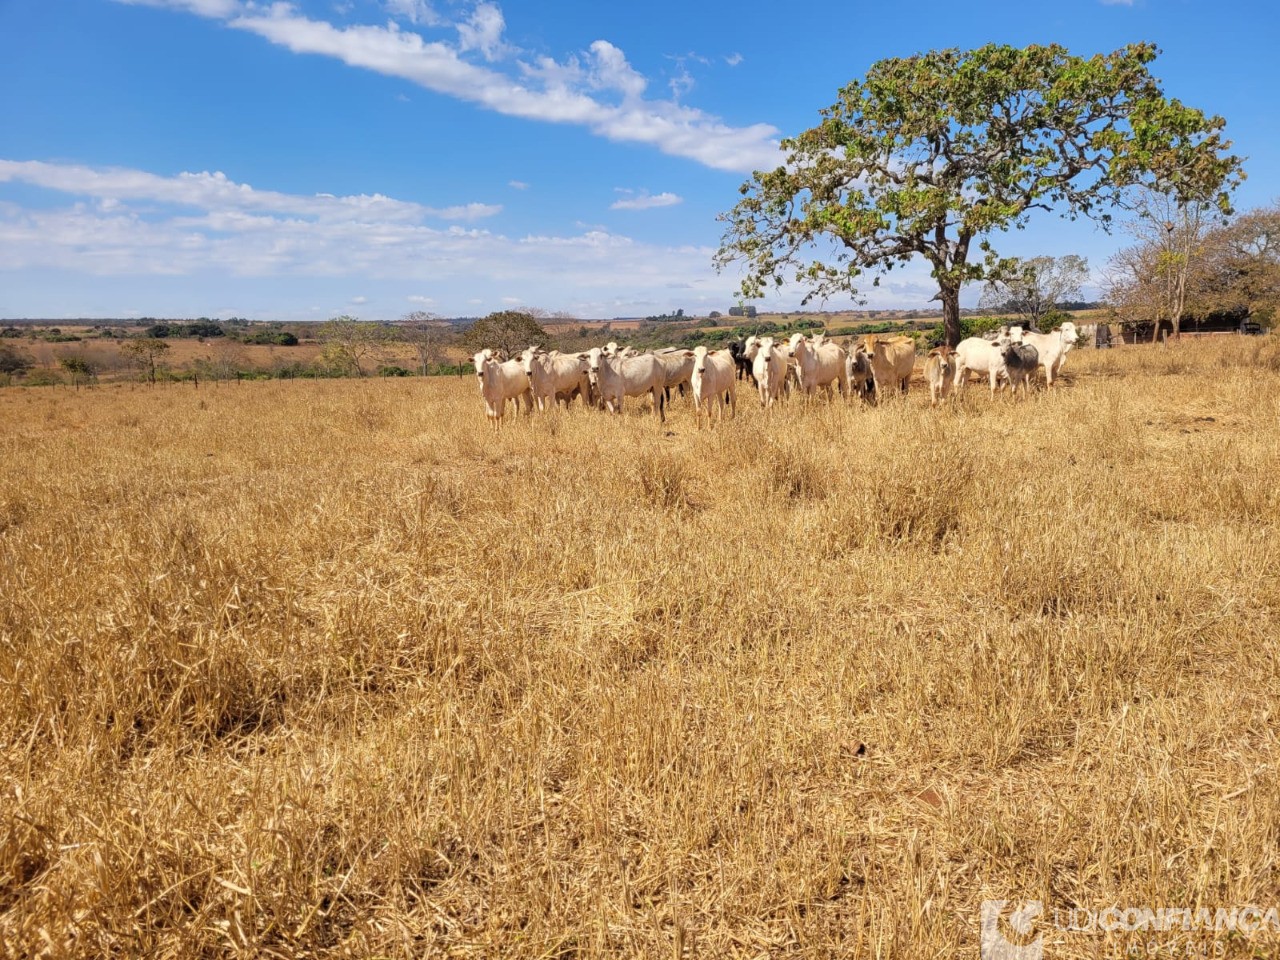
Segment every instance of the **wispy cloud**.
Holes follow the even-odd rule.
[[[456,25],[458,43],[428,39],[393,22],[381,25],[339,25],[307,17],[287,2],[265,6],[230,0],[118,0],[184,10],[220,20],[233,28],[249,32],[296,53],[329,56],[352,66],[407,80],[424,88],[505,115],[546,122],[579,125],[608,140],[649,145],[669,155],[685,157],[712,168],[740,172],[776,166],[782,160],[775,127],[761,123],[739,128],[676,100],[647,98],[648,79],[633,68],[620,48],[603,39],[593,42],[586,51],[559,61],[549,57],[521,60],[502,39],[505,23],[497,4],[480,3],[466,20]],[[407,17],[414,9],[421,20],[429,6],[393,0]],[[473,52],[487,61],[481,65],[466,59]],[[501,67],[492,61],[512,59]]]
[[[433,26],[443,23],[444,19],[437,13],[431,3],[426,0],[386,0],[385,6],[388,12],[395,16],[400,17],[415,25]]]
[[[94,199],[106,210],[123,201],[142,201],[203,209],[212,214],[271,213],[327,220],[411,222],[425,219],[476,220],[495,215],[503,210],[500,204],[471,203],[438,208],[393,199],[380,194],[338,197],[327,193],[307,196],[260,190],[228,178],[221,172],[186,172],[167,177],[133,169],[101,168],[30,161],[0,160],[0,182],[18,182]]]
[[[731,54],[724,57],[725,62],[732,67],[736,66],[742,63],[744,59],[743,55],[737,52]]]
[[[505,30],[505,19],[499,7],[492,3],[482,2],[477,4],[467,20],[456,25],[459,38],[459,50],[463,52],[474,50],[479,52],[487,61],[493,61],[515,50],[503,41],[502,36]]]
[[[623,188],[616,188],[616,192],[626,195],[610,205],[610,209],[619,210],[643,210],[677,205],[683,202],[683,198],[671,192],[665,192],[654,195],[650,195],[645,191],[638,192]]]
[[[514,189],[523,191],[529,188],[529,184],[526,182],[518,180],[510,180],[507,185]]]

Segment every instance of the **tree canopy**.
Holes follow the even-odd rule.
[[[1081,295],[1081,287],[1089,279],[1087,259],[1071,254],[1061,257],[1039,256],[1024,260],[1013,261],[1005,271],[988,279],[979,302],[979,309],[990,312],[1015,313],[1021,317],[1034,329],[1040,329],[1046,317],[1062,303]]]
[[[532,345],[544,345],[547,339],[546,331],[529,312],[507,310],[493,313],[476,321],[465,331],[463,339],[468,346],[477,351],[486,348],[493,348],[501,351],[509,357],[513,357]]]
[[[721,218],[728,225],[715,261],[721,268],[739,261],[747,268],[740,292],[754,299],[790,280],[809,288],[805,299],[857,292],[856,281],[866,271],[890,270],[920,256],[928,262],[938,286],[948,341],[959,338],[959,295],[962,285],[999,272],[1002,265],[990,242],[992,232],[1021,227],[1036,208],[1092,218],[1106,226],[1128,188],[1145,183],[1227,207],[1229,192],[1243,175],[1223,136],[1225,121],[1166,97],[1147,67],[1159,53],[1153,44],[1141,43],[1084,59],[1058,45],[1018,47],[991,44],[968,52],[952,49],[876,62],[864,77],[843,88],[818,125],[782,142],[788,160],[772,171],[758,171],[740,189],[743,199]],[[974,243],[985,255],[974,263]]]

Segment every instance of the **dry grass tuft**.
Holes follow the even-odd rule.
[[[616,419],[575,409],[489,431],[470,381],[302,381],[152,389],[0,390],[0,955],[16,957],[193,956],[975,956],[982,899],[1041,899],[1050,907],[1280,905],[1276,855],[1280,807],[1275,705],[1280,697],[1280,350],[1273,341],[1229,340],[1071,355],[1064,388],[992,403],[980,387],[935,412],[920,393],[879,407],[786,404],[767,416],[744,390],[737,419],[701,432],[679,400],[662,431],[641,406]],[[1158,936],[1167,954],[1268,955],[1280,946],[1273,932],[1220,940],[1174,930]],[[1046,957],[1118,956],[1149,946],[1149,935],[1047,933]]]

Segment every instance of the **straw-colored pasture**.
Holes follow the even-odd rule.
[[[0,951],[9,956],[774,957],[976,957],[982,899],[1041,900],[1049,907],[1280,905],[1280,487],[1280,347],[1272,340],[1224,340],[1071,354],[1063,388],[993,403],[979,384],[949,409],[929,410],[924,392],[874,408],[790,402],[767,416],[743,387],[736,421],[701,432],[681,400],[663,429],[637,406],[619,418],[581,410],[488,429],[473,378],[0,390]],[[1047,932],[1045,957],[1114,957],[1158,939],[1172,956],[1272,954],[1280,934]]]

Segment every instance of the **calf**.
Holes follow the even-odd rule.
[[[746,343],[742,340],[735,340],[730,342],[728,349],[734,361],[737,379],[750,379],[754,386],[754,378],[752,374],[752,357],[746,355]]]
[[[1034,375],[1040,361],[1038,349],[1029,343],[1011,342],[1003,348],[1002,355],[1005,371],[1011,385],[1013,395],[1016,397],[1018,386],[1022,385],[1025,398],[1029,387],[1030,380]]]
[[[936,406],[940,400],[947,397],[955,369],[954,355],[949,347],[943,345],[930,351],[924,367],[924,378],[930,393],[931,406]]]
[[[864,400],[869,400],[874,388],[874,383],[869,356],[861,344],[848,353],[846,363],[847,377],[851,391],[854,392]]]

